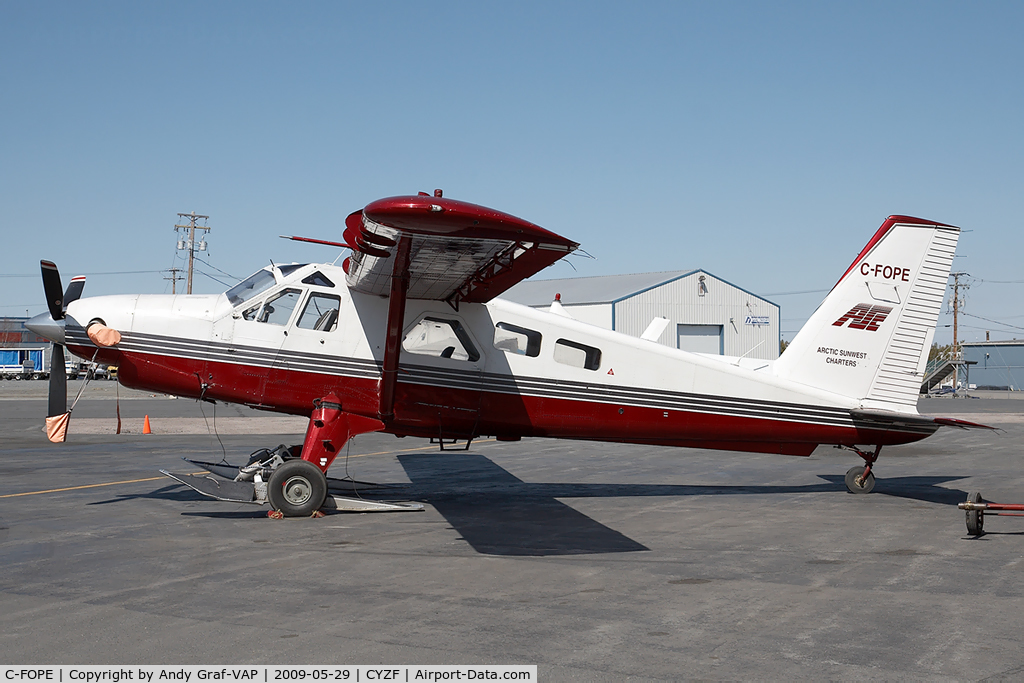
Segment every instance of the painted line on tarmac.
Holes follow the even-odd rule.
[[[5,498],[69,491],[83,489],[108,486],[113,485],[134,483],[159,480],[164,477],[152,477],[150,478],[102,483],[54,489],[20,493],[0,495],[0,499]]]
[[[44,490],[0,495],[0,499],[25,496],[62,492],[115,485],[155,481],[165,478],[161,476],[140,479],[110,482]],[[350,459],[354,458],[393,454],[417,451],[429,450],[433,450],[436,444],[414,448],[346,456]],[[494,439],[479,440],[477,443],[483,443],[497,441]]]

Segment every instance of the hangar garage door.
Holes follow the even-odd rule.
[[[677,345],[679,349],[690,352],[720,355],[724,353],[723,338],[723,325],[701,325],[677,324]]]

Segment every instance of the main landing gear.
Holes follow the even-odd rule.
[[[285,462],[272,472],[267,485],[267,498],[272,508],[283,513],[287,517],[307,517],[320,508],[326,499],[328,488],[326,476],[319,468],[305,460],[296,459]]]
[[[264,449],[254,452],[245,466],[235,467],[225,464],[188,461],[207,470],[204,476],[174,474],[161,470],[166,475],[202,494],[224,501],[261,504],[270,503],[273,518],[322,516],[321,508],[357,512],[424,510],[421,504],[391,503],[332,495],[330,489],[346,482],[326,478],[326,472],[342,448],[353,435],[383,430],[384,424],[378,420],[344,412],[336,396],[330,395],[316,400],[302,447],[280,446],[272,450]]]
[[[863,451],[855,447],[840,447],[852,450],[862,457],[865,462],[865,466],[855,466],[849,469],[845,476],[845,482],[846,486],[851,493],[860,494],[866,494],[873,490],[875,483],[875,478],[872,472],[872,468],[879,455],[882,447],[878,445],[873,452],[869,452]]]

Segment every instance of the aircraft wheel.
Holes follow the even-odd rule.
[[[871,492],[875,484],[875,478],[873,473],[869,473],[867,477],[862,479],[862,476],[865,468],[862,464],[851,468],[845,475],[845,482],[846,486],[851,493],[864,494]]]
[[[980,510],[970,510],[966,512],[966,522],[968,534],[974,536],[979,536],[983,534],[984,518],[984,511]],[[975,503],[982,503],[984,502],[979,491],[968,495],[968,502]]]
[[[267,490],[269,501],[272,507],[291,517],[311,515],[323,505],[327,491],[327,483],[325,475],[313,464],[304,460],[297,459],[285,462],[274,471],[269,480]]]

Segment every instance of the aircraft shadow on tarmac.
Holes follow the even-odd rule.
[[[568,498],[652,497],[706,495],[792,494],[830,492],[846,492],[843,475],[818,475],[828,483],[793,486],[759,485],[586,484],[566,483],[557,484],[524,482],[482,455],[445,453],[402,455],[397,457],[412,482],[402,493],[410,499],[430,504],[480,553],[500,555],[559,555],[640,551],[648,548],[559,501]],[[968,493],[939,486],[963,477],[912,476],[878,480],[874,491],[880,494],[949,505],[965,501]]]
[[[119,494],[113,498],[92,502],[87,505],[105,505],[139,499],[153,499],[182,502],[210,501],[210,499],[185,486],[176,483],[164,486],[154,491],[137,494]],[[199,516],[213,518],[233,519],[262,518],[266,517],[266,509],[262,506],[253,505],[245,510],[220,510],[197,512],[182,512],[183,516]]]
[[[846,493],[843,475],[819,475],[822,483],[803,485],[716,485],[539,483],[525,482],[481,454],[447,453],[398,455],[411,484],[364,491],[359,494],[370,499],[394,499],[397,493],[402,499],[426,503],[434,507],[474,550],[482,554],[510,556],[547,556],[648,551],[646,546],[570,507],[558,499],[606,498],[825,493]],[[885,495],[952,506],[967,499],[967,492],[940,486],[963,476],[909,476],[877,479],[873,495]],[[138,498],[186,501],[209,500],[182,485],[169,485],[145,494],[124,496],[92,504],[103,504]],[[186,512],[182,515],[227,519],[255,518],[266,515],[262,507],[249,510]]]

